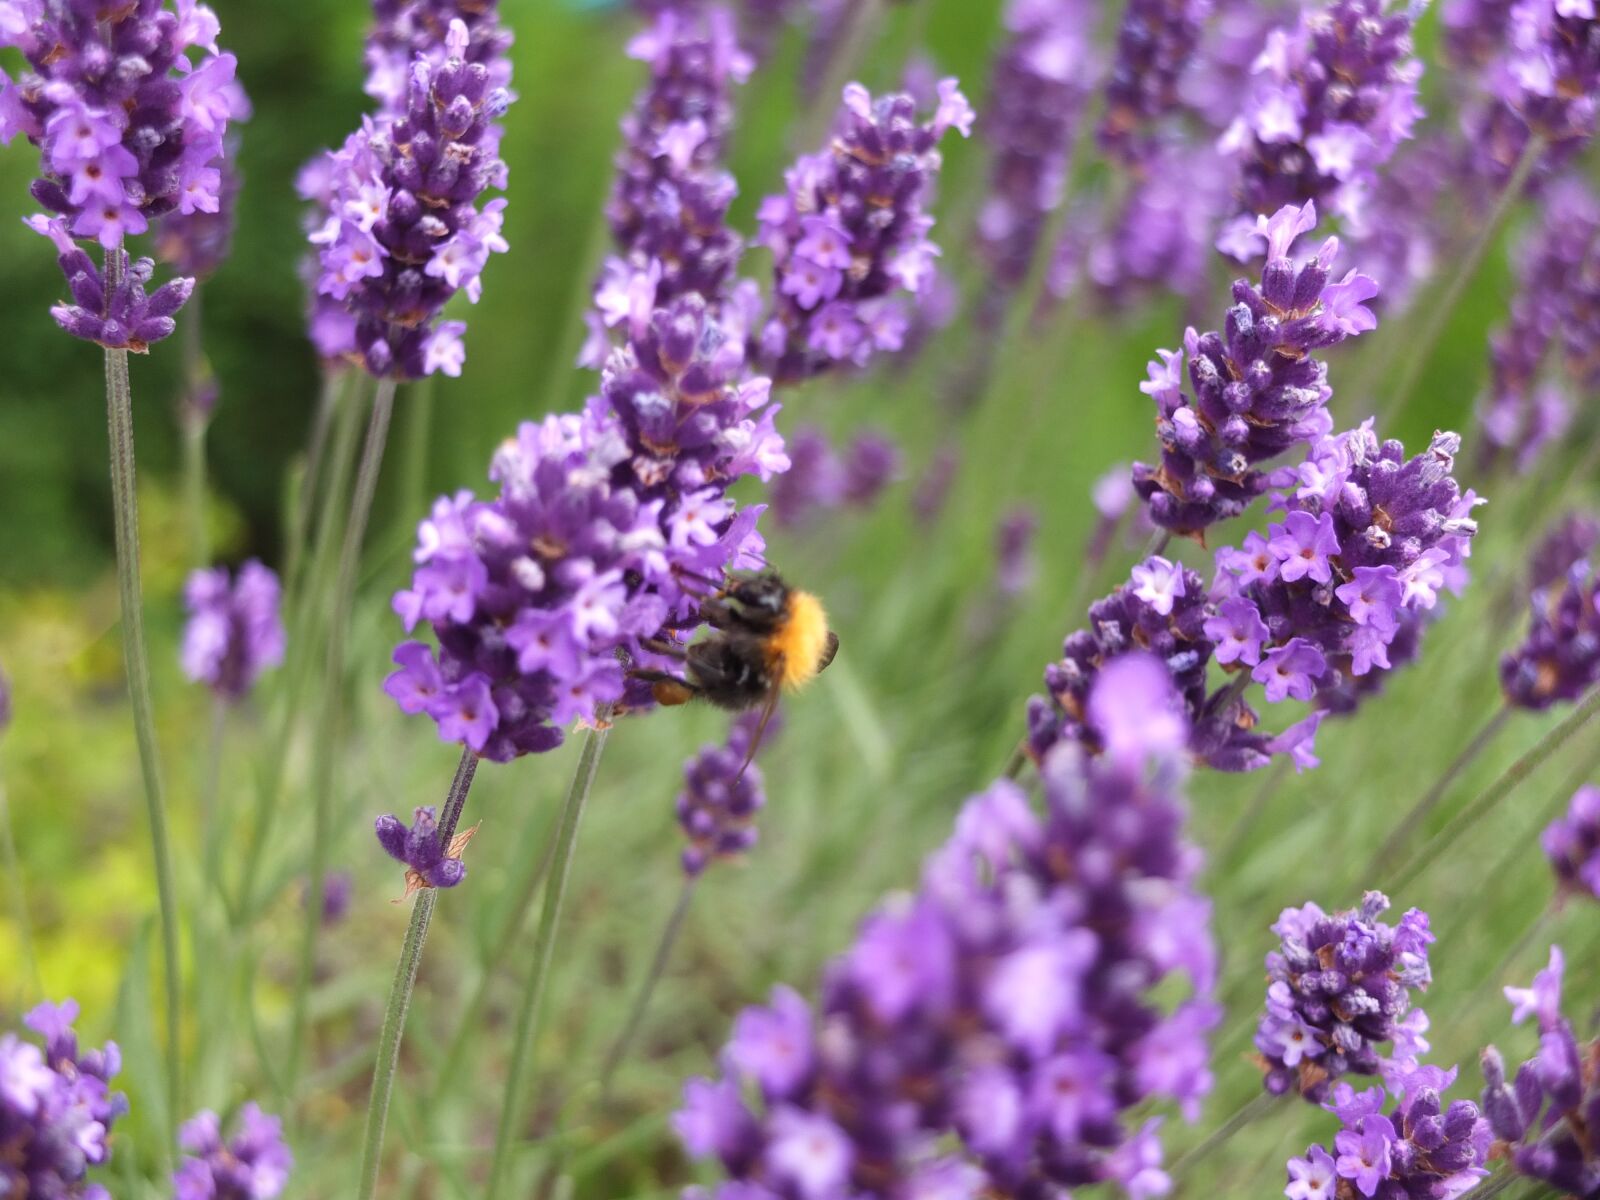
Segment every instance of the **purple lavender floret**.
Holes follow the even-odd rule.
[[[1426,989],[1431,979],[1427,947],[1433,940],[1425,912],[1409,909],[1394,926],[1377,919],[1391,904],[1381,892],[1366,892],[1360,909],[1328,914],[1314,903],[1284,910],[1271,930],[1281,938],[1281,947],[1265,956],[1268,979],[1265,1008],[1254,1041],[1266,1063],[1265,1088],[1276,1095],[1293,1090],[1311,1102],[1322,1103],[1334,1082],[1348,1074],[1372,1075],[1409,1072],[1429,1045],[1423,1038],[1429,1022],[1421,1009],[1412,1009],[1411,990]],[[1381,1055],[1379,1047],[1391,1043],[1391,1056]]]
[[[753,762],[746,765],[763,714],[751,711],[733,720],[726,743],[706,745],[684,765],[685,786],[676,801],[677,819],[689,842],[681,856],[684,874],[696,878],[715,862],[737,859],[753,848],[759,835],[753,821],[766,802],[763,774]],[[764,745],[776,732],[776,723],[769,721],[762,735]]]
[[[236,223],[236,209],[242,180],[230,157],[222,163],[217,209],[211,211],[196,209],[188,213],[174,212],[161,219],[155,228],[156,253],[159,258],[187,276],[200,280],[213,276],[230,254]]]
[[[1444,0],[1439,7],[1443,46],[1452,67],[1481,70],[1505,51],[1510,15],[1517,0]]]
[[[1030,589],[1037,574],[1037,558],[1035,543],[1039,522],[1038,515],[1033,508],[1022,504],[1008,511],[999,523],[995,531],[996,573],[996,586],[1001,595],[1015,598]]]
[[[647,307],[664,305],[682,294],[698,293],[714,304],[724,299],[743,241],[727,225],[727,210],[738,190],[735,181],[722,165],[732,118],[731,88],[747,78],[754,64],[736,42],[731,14],[717,6],[700,13],[669,5],[629,46],[628,54],[649,66],[650,80],[621,124],[625,142],[615,159],[616,177],[606,211],[618,254],[608,260],[596,289],[596,310],[589,319],[608,328],[623,325],[641,290]],[[607,341],[597,331],[584,355],[584,365],[602,366]]]
[[[1283,1193],[1292,1200],[1354,1200],[1357,1195],[1373,1200],[1447,1200],[1469,1191],[1490,1173],[1484,1167],[1491,1139],[1490,1124],[1471,1101],[1455,1100],[1446,1105],[1442,1095],[1456,1079],[1457,1070],[1417,1065],[1386,1078],[1385,1085],[1357,1092],[1347,1084],[1336,1085],[1333,1096],[1321,1105],[1339,1118],[1343,1128],[1336,1134],[1332,1156],[1321,1144],[1310,1147],[1305,1158],[1291,1158],[1287,1164],[1289,1183]],[[1382,1110],[1390,1097],[1396,1102],[1388,1115]]]
[[[1517,0],[1509,13],[1506,50],[1490,80],[1490,87],[1532,134],[1567,151],[1591,138],[1594,130],[1597,91],[1600,87],[1600,23],[1591,0]]]
[[[834,448],[826,434],[812,426],[801,426],[788,440],[787,447],[791,463],[790,470],[773,480],[769,491],[773,514],[781,526],[799,526],[825,512],[846,507],[869,508],[902,470],[902,457],[899,447],[883,433],[869,430],[858,433],[842,454]]]
[[[1251,88],[1237,118],[1217,143],[1219,150],[1238,159],[1241,175],[1238,199],[1243,214],[1226,228],[1218,245],[1230,245],[1240,224],[1249,229],[1254,217],[1310,201],[1360,226],[1362,199],[1398,146],[1410,137],[1421,112],[1417,85],[1423,65],[1412,53],[1413,8],[1387,9],[1387,0],[1333,0],[1308,6],[1295,27],[1274,30],[1254,65]]]
[[[1600,202],[1587,184],[1572,176],[1550,187],[1541,198],[1541,222],[1521,248],[1517,282],[1507,322],[1491,339],[1491,379],[1479,413],[1486,464],[1509,458],[1519,470],[1529,470],[1545,447],[1561,434],[1570,419],[1570,403],[1559,388],[1541,386],[1541,372],[1557,347],[1564,352],[1570,377],[1586,390],[1600,379],[1595,367],[1600,340],[1589,333],[1594,324],[1581,316],[1600,311],[1600,275],[1590,263],[1600,242]]]
[[[1556,875],[1562,896],[1583,894],[1600,900],[1600,788],[1586,784],[1574,793],[1567,813],[1554,821],[1543,831],[1541,845]]]
[[[265,1114],[253,1101],[241,1108],[233,1137],[224,1141],[219,1115],[206,1109],[184,1124],[179,1134],[179,1146],[187,1152],[172,1178],[174,1200],[273,1200],[282,1193],[293,1167],[293,1156],[283,1136],[281,1119]]]
[[[1586,513],[1572,512],[1566,514],[1552,526],[1535,547],[1529,557],[1529,590],[1544,588],[1563,582],[1578,563],[1587,563],[1600,541],[1600,520]]]
[[[500,197],[478,207],[478,199],[488,187],[504,189],[507,170],[498,155],[501,130],[496,122],[512,98],[490,66],[466,59],[473,45],[466,23],[456,19],[449,27],[442,55],[419,52],[411,63],[405,105],[366,119],[338,151],[327,152],[314,169],[301,173],[300,193],[316,202],[321,219],[308,237],[317,250],[320,271],[315,288],[320,303],[347,317],[342,325],[321,317],[318,347],[325,356],[349,358],[379,378],[415,379],[437,372],[459,376],[464,360],[464,322],[437,320],[446,303],[460,290],[474,303],[481,296],[481,274],[491,253],[508,249],[501,232],[506,201]]]
[[[758,211],[761,243],[773,252],[775,263],[772,314],[757,335],[756,357],[780,384],[796,382],[845,364],[863,366],[876,352],[900,350],[910,322],[905,300],[930,293],[939,248],[927,238],[935,221],[924,207],[942,162],[937,145],[951,127],[968,136],[975,115],[952,78],[939,83],[939,104],[930,120],[918,122],[915,102],[905,93],[873,98],[861,84],[848,84],[829,146],[818,154],[802,156],[786,173],[787,192],[767,197]]]
[[[1462,493],[1452,474],[1460,437],[1438,432],[1426,452],[1408,459],[1398,440],[1379,442],[1370,419],[1352,432],[1321,439],[1276,499],[1282,519],[1269,525],[1267,535],[1248,533],[1241,548],[1219,549],[1213,595],[1220,614],[1205,626],[1208,634],[1222,643],[1241,621],[1253,632],[1218,653],[1219,660],[1249,668],[1272,701],[1289,694],[1304,700],[1318,700],[1324,691],[1394,666],[1388,651],[1407,625],[1422,620],[1446,590],[1458,593],[1465,583],[1464,562],[1477,526],[1470,513],[1481,501],[1471,492]]]
[[[1003,780],[967,802],[951,840],[928,860],[918,892],[890,900],[864,922],[853,946],[829,968],[816,1014],[793,990],[778,988],[769,1007],[744,1010],[722,1059],[722,1078],[690,1080],[674,1125],[692,1156],[718,1159],[728,1178],[713,1193],[721,1200],[757,1195],[799,1200],[841,1195],[882,1198],[937,1194],[1045,1195],[1102,1182],[1117,1182],[1133,1196],[1156,1196],[1170,1184],[1160,1165],[1159,1117],[1143,1118],[1155,1103],[1176,1103],[1192,1120],[1210,1086],[1206,1036],[1221,1015],[1211,998],[1216,969],[1207,901],[1193,889],[1199,853],[1183,839],[1182,762],[1186,734],[1161,666],[1135,655],[1107,670],[1093,700],[1110,753],[1095,761],[1065,746],[1043,764],[1044,812],[1037,812],[1019,787]]]
[[[398,817],[392,814],[380,815],[373,824],[380,846],[395,860],[406,866],[407,893],[418,887],[453,888],[464,879],[467,870],[460,854],[470,833],[456,836],[448,846],[441,841],[436,809],[432,806],[420,806],[413,810],[413,821],[409,827]]]
[[[1537,974],[1530,988],[1505,987],[1504,994],[1513,1007],[1512,1022],[1518,1025],[1530,1015],[1536,1016],[1540,1032],[1539,1051],[1508,1079],[1502,1055],[1491,1045],[1483,1053],[1481,1062],[1486,1083],[1482,1104],[1493,1130],[1495,1154],[1509,1156],[1513,1169],[1522,1176],[1544,1182],[1563,1194],[1587,1198],[1600,1190],[1600,1157],[1589,1134],[1600,1122],[1600,1040],[1579,1046],[1572,1024],[1560,1012],[1564,957],[1559,945],[1551,945],[1548,967]]]
[[[374,23],[368,35],[365,53],[368,75],[364,90],[386,110],[401,114],[406,107],[413,61],[421,56],[435,72],[445,66],[451,23],[460,20],[469,34],[462,57],[467,64],[479,64],[488,72],[490,88],[509,88],[512,70],[509,55],[514,36],[499,20],[496,0],[372,0]]]
[[[0,1036],[0,1146],[0,1195],[57,1200],[110,1200],[110,1193],[99,1184],[86,1182],[88,1168],[104,1164],[110,1158],[109,1135],[115,1120],[129,1110],[124,1095],[111,1092],[108,1085],[121,1067],[120,1051],[113,1041],[98,1050],[81,1050],[72,1027],[80,1011],[76,1002],[70,999],[59,1005],[41,1004],[26,1015],[25,1024],[44,1042],[43,1048],[11,1032]]]
[[[1175,533],[1199,537],[1211,525],[1239,514],[1270,485],[1261,466],[1295,446],[1329,433],[1327,367],[1311,353],[1375,328],[1377,321],[1364,302],[1376,295],[1377,284],[1353,270],[1331,284],[1329,270],[1340,246],[1337,238],[1328,237],[1315,256],[1297,265],[1289,256],[1295,239],[1315,226],[1316,208],[1311,202],[1258,220],[1258,232],[1267,242],[1268,258],[1259,288],[1240,279],[1233,286],[1234,300],[1222,333],[1186,331],[1183,351],[1159,351],[1160,361],[1150,363],[1150,380],[1139,387],[1157,402],[1162,458],[1158,465],[1135,463],[1132,478],[1155,523]],[[1182,378],[1186,358],[1193,398],[1185,392]]]
[[[1205,22],[1211,13],[1211,0],[1128,0],[1118,29],[1115,55],[1105,89],[1105,110],[1095,134],[1100,148],[1109,156],[1133,167],[1147,161],[1156,145],[1153,128],[1160,119],[1180,107],[1179,80],[1196,53]]]
[[[1023,284],[1029,272],[1050,213],[1061,204],[1070,164],[1069,159],[1094,78],[1092,45],[1093,9],[1085,0],[1010,0],[1005,11],[1006,39],[995,57],[987,111],[979,124],[979,131],[993,147],[988,196],[979,213],[976,230],[978,249],[989,269],[988,293],[979,317],[992,326],[1004,315],[1004,300]]]
[[[188,615],[181,651],[183,669],[188,679],[208,685],[222,700],[237,701],[246,696],[261,672],[282,662],[286,639],[280,615],[280,586],[276,574],[256,560],[248,560],[233,579],[225,567],[195,570],[187,580],[183,594]]]
[[[789,468],[767,381],[744,370],[742,337],[729,338],[698,295],[690,294],[631,327],[631,342],[613,352],[585,411],[527,423],[496,454],[489,473],[501,492],[492,502],[462,492],[440,499],[420,526],[413,583],[393,601],[408,630],[428,621],[439,639],[438,651],[418,641],[401,644],[385,688],[404,711],[434,718],[441,736],[496,762],[549,750],[562,743],[562,727],[624,697],[624,656],[638,664],[671,666],[648,652],[642,642],[696,627],[704,579],[719,580],[729,568],[759,565],[758,507],[738,511],[725,489],[742,475],[772,476]],[[642,692],[629,703],[649,703]]]
[[[1175,693],[1180,699],[1192,756],[1215,768],[1230,771],[1250,770],[1265,765],[1273,751],[1272,738],[1255,730],[1257,715],[1233,688],[1207,692],[1208,667],[1219,648],[1206,631],[1214,621],[1202,579],[1192,571],[1157,555],[1134,567],[1130,581],[1089,607],[1087,626],[1066,638],[1061,660],[1045,668],[1046,696],[1031,699],[1027,713],[1029,754],[1040,761],[1061,741],[1077,742],[1094,754],[1104,750],[1089,716],[1088,701],[1102,672],[1128,654],[1147,654],[1163,664]]]
[[[160,0],[136,0],[113,9],[95,0],[16,0],[0,19],[0,46],[20,49],[30,68],[14,81],[0,69],[0,145],[21,133],[41,150],[41,175],[31,186],[32,197],[53,215],[29,218],[29,226],[53,240],[74,302],[51,309],[58,324],[71,335],[112,348],[140,352],[172,332],[172,317],[188,297],[193,280],[179,278],[145,296],[154,271],[148,258],[130,262],[121,249],[126,236],[142,233],[164,215],[215,211],[220,204],[222,158],[227,121],[248,111],[234,78],[236,59],[217,49],[218,20],[208,7],[185,0],[173,12]],[[72,239],[95,238],[119,264],[123,283],[111,289]]]
[[[1509,704],[1534,712],[1578,699],[1600,680],[1600,576],[1584,559],[1576,560],[1562,580],[1534,590],[1530,597],[1530,629],[1521,645],[1502,658],[1500,672],[1502,688]]]

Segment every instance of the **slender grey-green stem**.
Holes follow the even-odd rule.
[[[151,697],[141,595],[137,487],[131,389],[127,350],[106,349],[104,353],[116,552],[123,648],[156,874],[164,965],[169,1121],[181,1111],[181,1002],[177,899],[174,886],[162,782]],[[120,245],[105,255],[105,280],[108,293],[121,284],[125,254]]]
[[[0,777],[0,853],[3,857],[11,895],[11,906],[34,994],[43,996],[44,988],[38,963],[29,909],[15,842],[10,810],[3,777]]]
[[[331,433],[336,423],[334,419],[342,404],[352,371],[326,369],[312,421],[304,472],[289,508],[284,577],[286,588],[292,595],[298,592],[312,516],[318,510],[317,501]]]
[[[415,902],[389,996],[382,1026],[369,1101],[358,1185],[358,1200],[371,1200],[375,1196],[386,1126],[406,1019],[436,901],[437,890],[427,886],[420,891]],[[454,837],[476,772],[477,758],[469,748],[462,753],[447,799],[439,829],[440,843],[447,848]],[[316,916],[320,922],[320,898],[316,903]]]
[[[1176,1177],[1181,1171],[1195,1166],[1202,1162],[1244,1128],[1270,1111],[1282,1097],[1263,1091],[1241,1106],[1219,1127],[1198,1144],[1178,1157],[1171,1165],[1168,1172]]]
[[[1600,687],[1596,687],[1562,723],[1552,730],[1508,768],[1491,786],[1478,796],[1453,820],[1432,839],[1426,843],[1395,873],[1394,883],[1406,883],[1429,866],[1445,860],[1445,853],[1459,837],[1506,798],[1600,712]],[[1392,886],[1384,889],[1392,894],[1397,888]]]
[[[1170,530],[1160,529],[1154,533],[1145,550],[1144,557],[1147,558],[1164,553],[1171,542],[1172,534]]]
[[[600,1074],[600,1092],[602,1104],[609,1100],[616,1071],[625,1058],[637,1033],[654,992],[664,972],[672,951],[681,932],[693,897],[697,876],[687,876],[684,882],[622,1031],[608,1053]]]
[[[312,649],[316,644],[315,605],[331,563],[341,505],[349,481],[353,450],[359,429],[355,402],[346,402],[335,415],[332,454],[332,476],[318,516],[318,527],[310,570],[299,595],[290,600],[288,660],[280,674],[282,685],[277,727],[262,763],[262,773],[256,789],[253,825],[233,909],[246,922],[258,911],[261,902],[255,892],[279,806],[278,799],[289,756],[290,743],[300,711],[299,700],[314,659]]]
[[[598,708],[594,726],[585,732],[577,768],[563,806],[551,868],[545,882],[543,902],[533,950],[531,967],[521,998],[507,1077],[499,1117],[485,1200],[500,1200],[506,1188],[516,1134],[523,1120],[525,1079],[532,1059],[559,922],[572,865],[578,829],[610,730],[611,705]]]
[[[308,880],[297,984],[293,1001],[286,1075],[291,1088],[297,1076],[303,1047],[317,943],[322,927],[322,911],[336,769],[336,749],[344,724],[344,680],[347,635],[362,550],[388,435],[397,383],[390,377],[378,381],[340,553],[338,571],[327,627],[322,714],[313,742],[313,823]]]
[[[1476,277],[1489,248],[1497,239],[1545,150],[1545,142],[1537,136],[1531,136],[1498,199],[1484,227],[1459,260],[1457,268],[1444,292],[1430,311],[1429,319],[1417,338],[1406,342],[1396,350],[1404,356],[1401,377],[1383,413],[1383,424],[1391,429],[1401,420],[1415,395],[1416,389],[1461,298]]]
[[[399,510],[399,533],[408,541],[415,513],[426,510],[428,502],[427,482],[436,386],[435,376],[429,376],[408,387],[408,416],[400,463]]]
[[[1410,808],[1384,841],[1366,873],[1368,878],[1381,874],[1394,864],[1419,826],[1434,810],[1456,780],[1479,756],[1505,727],[1513,711],[1509,702],[1503,702],[1495,712],[1451,762],[1444,772]]]
[[[819,90],[811,102],[809,110],[795,127],[800,137],[800,150],[807,150],[827,137],[842,90],[858,69],[863,57],[876,39],[883,15],[884,0],[857,0],[851,7],[854,11],[844,18],[851,24],[825,68]]]
[[[203,861],[203,876],[207,897],[220,896],[225,902],[220,879],[220,855],[221,837],[218,806],[223,745],[225,740],[229,704],[223,697],[213,697],[209,735],[206,744],[199,805],[202,833]]]

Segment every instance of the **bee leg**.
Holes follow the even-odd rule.
[[[677,706],[690,702],[700,693],[694,685],[683,679],[664,672],[640,668],[629,672],[630,676],[651,684],[653,695],[657,703],[663,706]]]
[[[816,669],[819,674],[827,668],[836,657],[839,647],[839,639],[836,633],[829,631],[825,644]]]
[[[640,644],[642,648],[652,653],[682,661],[687,658],[687,645],[662,638],[647,638],[641,639]]]
[[[736,628],[741,620],[732,607],[724,599],[713,597],[702,601],[700,608],[701,619],[715,628],[725,630]]]

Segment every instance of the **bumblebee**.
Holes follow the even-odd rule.
[[[763,719],[750,748],[751,756],[781,693],[804,687],[835,659],[839,639],[829,628],[823,606],[814,595],[788,585],[775,570],[734,573],[718,592],[701,603],[700,616],[715,632],[690,645],[653,641],[646,648],[683,661],[683,676],[641,669],[632,674],[651,683],[656,702],[670,707],[700,698],[724,710],[742,712],[764,704]]]

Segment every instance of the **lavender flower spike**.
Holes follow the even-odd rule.
[[[467,65],[480,65],[487,71],[489,88],[510,88],[512,70],[509,53],[514,37],[500,22],[495,0],[373,0],[374,24],[368,36],[365,54],[368,71],[365,89],[388,112],[399,114],[406,106],[413,60],[421,56],[435,72],[444,67],[449,54],[449,33],[452,22],[461,21],[467,30],[467,42],[461,57]]]
[[[1600,574],[1582,558],[1573,563],[1562,580],[1535,589],[1530,596],[1530,629],[1522,644],[1502,658],[1500,673],[1502,688],[1509,704],[1531,711],[1541,711],[1559,703],[1574,701],[1600,681]]]
[[[1306,6],[1295,29],[1274,30],[1253,67],[1253,85],[1238,116],[1218,142],[1219,151],[1236,157],[1240,165],[1242,214],[1225,228],[1218,247],[1234,250],[1257,216],[1272,213],[1284,205],[1314,202],[1361,230],[1361,202],[1377,182],[1377,174],[1422,115],[1417,88],[1423,65],[1412,53],[1413,7],[1388,10],[1387,0],[1333,0]]]
[[[953,78],[938,84],[939,103],[931,119],[919,123],[914,100],[904,93],[874,98],[859,84],[848,85],[829,147],[818,154],[803,156],[786,173],[787,193],[768,197],[759,209],[760,240],[775,256],[773,314],[758,334],[758,359],[780,384],[800,380],[844,364],[864,365],[875,353],[900,349],[910,323],[903,298],[926,296],[934,283],[938,248],[928,237],[935,220],[923,207],[943,161],[936,146],[951,127],[968,136],[975,116]]]
[[[0,1036],[0,1135],[7,1150],[0,1158],[0,1195],[58,1200],[111,1200],[106,1188],[86,1180],[88,1169],[106,1163],[110,1157],[109,1134],[116,1119],[127,1111],[126,1098],[109,1090],[110,1081],[121,1069],[120,1053],[114,1042],[99,1050],[81,1050],[72,1026],[79,1012],[77,1002],[68,1000],[60,1005],[42,1004],[26,1015],[25,1024],[45,1043],[42,1047],[11,1032]]]
[[[265,1114],[253,1101],[242,1107],[237,1122],[237,1131],[231,1139],[223,1140],[219,1116],[210,1110],[203,1111],[184,1124],[178,1137],[181,1148],[188,1152],[172,1176],[173,1200],[273,1200],[283,1192],[293,1166],[293,1157],[283,1137],[281,1119]]]
[[[1551,823],[1543,832],[1542,845],[1555,873],[1562,896],[1585,894],[1600,901],[1600,788],[1586,784],[1574,793],[1567,814]]]
[[[1290,1181],[1283,1193],[1292,1200],[1353,1200],[1358,1195],[1369,1200],[1412,1200],[1421,1196],[1447,1200],[1464,1194],[1490,1173],[1484,1168],[1490,1140],[1490,1123],[1469,1100],[1454,1100],[1446,1107],[1442,1094],[1456,1079],[1457,1071],[1416,1065],[1397,1073],[1384,1084],[1358,1093],[1347,1084],[1340,1084],[1321,1106],[1338,1117],[1344,1127],[1335,1135],[1333,1156],[1319,1144],[1311,1147],[1304,1158],[1291,1158],[1287,1164]],[[1383,1113],[1386,1100],[1392,1097],[1396,1104],[1388,1114]]]
[[[1586,1133],[1600,1114],[1600,1083],[1592,1068],[1600,1041],[1579,1046],[1572,1024],[1560,1012],[1564,956],[1560,947],[1552,944],[1547,968],[1536,975],[1531,988],[1505,988],[1506,999],[1513,1005],[1513,1024],[1535,1015],[1540,1032],[1539,1051],[1508,1079],[1505,1063],[1494,1046],[1486,1048],[1481,1059],[1486,1083],[1482,1105],[1491,1125],[1496,1155],[1508,1156],[1516,1173],[1542,1182],[1564,1194],[1591,1197],[1600,1186],[1600,1154]]]
[[[173,212],[215,211],[220,203],[221,163],[228,120],[245,112],[243,95],[234,82],[235,58],[217,49],[218,21],[207,6],[183,0],[172,11],[163,0],[137,0],[112,8],[87,0],[45,3],[9,3],[0,24],[0,46],[20,49],[30,68],[14,81],[0,70],[0,145],[21,134],[41,150],[41,173],[31,186],[32,197],[53,215],[33,218],[29,225],[55,240],[74,303],[51,310],[58,323],[70,334],[113,348],[140,351],[171,332],[171,317],[187,298],[191,281],[177,280],[145,297],[152,270],[147,259],[129,263],[122,249],[125,237],[145,232],[151,221]],[[125,280],[113,289],[72,242],[76,238],[96,239],[120,267]]]
[[[989,193],[977,220],[978,250],[990,268],[989,292],[979,318],[992,326],[1003,314],[1002,300],[1025,282],[1050,213],[1061,204],[1068,173],[1069,157],[1093,78],[1090,38],[1093,26],[1092,6],[1081,0],[1010,0],[1005,11],[1006,39],[995,58],[988,110],[979,127],[993,148]]]
[[[1267,1063],[1266,1090],[1279,1095],[1292,1089],[1316,1104],[1328,1097],[1333,1083],[1348,1074],[1399,1076],[1417,1067],[1417,1056],[1429,1048],[1422,1036],[1429,1026],[1423,1010],[1411,1008],[1411,990],[1426,988],[1431,979],[1427,947],[1433,940],[1426,913],[1412,908],[1393,927],[1377,919],[1390,906],[1387,896],[1369,891],[1359,909],[1328,915],[1314,903],[1283,911],[1272,930],[1282,939],[1280,949],[1267,954],[1268,986],[1265,1009],[1254,1042]],[[1383,1043],[1392,1043],[1392,1057],[1378,1053]]]
[[[1136,654],[1107,669],[1090,702],[1107,755],[1092,761],[1065,745],[1044,764],[1045,812],[1036,812],[1020,788],[1003,780],[967,803],[951,840],[927,861],[918,891],[891,899],[864,922],[853,946],[828,970],[818,1013],[786,987],[776,990],[771,1006],[741,1013],[723,1059],[723,1077],[689,1081],[674,1125],[692,1156],[717,1159],[729,1178],[716,1195],[808,1200],[831,1196],[1042,1195],[1113,1181],[1134,1197],[1159,1196],[1171,1183],[1161,1168],[1160,1117],[1143,1118],[1154,1103],[1174,1103],[1191,1119],[1210,1086],[1206,1036],[1221,1014],[1210,998],[1217,971],[1206,900],[1192,889],[1199,856],[1182,838],[1183,723],[1161,664]]]
[[[1298,444],[1308,444],[1332,430],[1325,406],[1332,393],[1326,382],[1326,367],[1312,353],[1375,328],[1377,319],[1364,303],[1378,293],[1375,281],[1352,270],[1335,284],[1329,274],[1339,248],[1338,238],[1327,238],[1315,256],[1297,265],[1289,256],[1295,240],[1316,225],[1315,204],[1286,208],[1256,222],[1269,254],[1259,288],[1241,280],[1232,286],[1235,301],[1221,333],[1186,331],[1183,351],[1160,351],[1160,361],[1150,363],[1150,380],[1140,387],[1157,402],[1162,457],[1159,465],[1134,464],[1134,484],[1156,524],[1176,533],[1200,537],[1210,525],[1237,515],[1269,486],[1261,466]],[[1182,378],[1186,359],[1192,397],[1185,392]]]
[[[1178,80],[1195,53],[1204,24],[1211,13],[1212,0],[1128,0],[1118,29],[1116,54],[1105,89],[1105,112],[1095,133],[1102,151],[1131,167],[1148,161],[1157,146],[1153,127],[1159,119],[1179,107]]]
[[[746,766],[752,740],[761,719],[761,713],[746,713],[734,720],[725,745],[707,745],[684,765],[684,789],[677,798],[677,818],[689,843],[681,854],[684,873],[692,878],[701,874],[714,862],[738,858],[755,846],[758,834],[753,820],[765,805],[766,799],[761,769],[753,763]],[[772,722],[763,736],[768,743],[775,734]]]
[[[226,568],[193,571],[185,587],[184,597],[189,616],[182,644],[182,665],[187,677],[205,684],[224,700],[237,701],[247,695],[261,671],[282,663],[286,640],[279,612],[280,588],[276,574],[254,559],[241,566],[236,579],[231,579]]]
[[[464,360],[463,322],[437,320],[446,303],[460,290],[474,303],[481,295],[481,275],[491,253],[508,249],[502,234],[504,198],[477,205],[485,189],[505,187],[506,169],[498,154],[501,131],[496,122],[511,100],[509,91],[493,82],[501,72],[467,57],[474,45],[465,21],[451,21],[442,54],[418,53],[411,63],[405,107],[367,119],[339,151],[326,153],[318,171],[302,174],[302,194],[317,201],[323,216],[308,238],[318,249],[317,295],[336,303],[347,319],[341,324],[319,314],[319,348],[326,356],[352,359],[378,378],[416,379],[437,372],[459,376]]]

